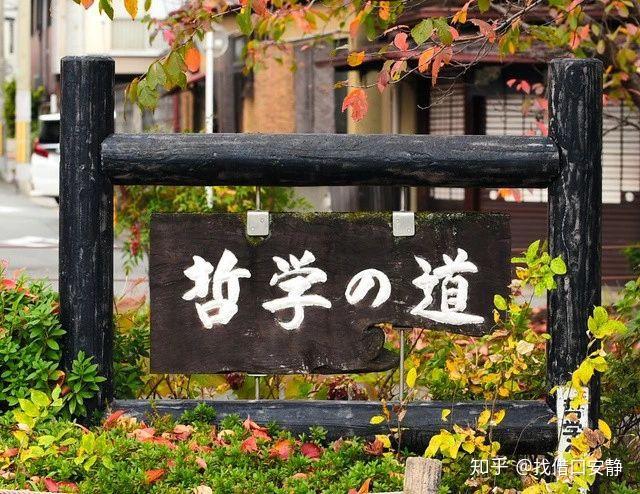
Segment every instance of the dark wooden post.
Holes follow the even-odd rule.
[[[594,59],[559,59],[551,62],[549,69],[549,91],[550,135],[559,147],[561,171],[549,188],[549,232],[550,252],[552,256],[562,256],[567,265],[567,274],[558,278],[558,289],[551,292],[548,299],[550,339],[548,353],[548,380],[550,386],[566,383],[587,354],[587,319],[595,306],[600,304],[601,294],[600,258],[601,254],[601,196],[602,178],[601,161],[602,139],[602,63]],[[592,426],[597,420],[599,396],[598,383],[594,382],[591,388],[589,419]]]
[[[69,369],[73,360],[79,351],[83,351],[98,364],[100,373],[106,378],[97,397],[89,406],[89,411],[103,407],[112,397],[113,214],[113,189],[110,181],[101,172],[101,145],[104,139],[114,132],[114,61],[108,57],[63,57],[61,72],[62,99],[61,130],[59,284],[61,322],[66,332],[63,352],[65,369]]]

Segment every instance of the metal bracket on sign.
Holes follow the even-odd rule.
[[[247,212],[247,223],[246,232],[248,236],[269,236],[269,211],[263,211],[259,210],[257,211],[251,211]]]
[[[394,211],[392,214],[392,225],[393,235],[397,237],[415,236],[415,220],[414,213],[410,211],[406,211],[406,205],[408,201],[408,187],[403,187],[401,191],[400,200],[400,211]]]
[[[398,237],[415,236],[415,222],[414,213],[405,211],[393,211],[392,216],[393,236]]]
[[[250,211],[247,214],[246,234],[249,236],[269,236],[269,212],[260,210],[260,204],[261,200],[260,193],[260,187],[256,187],[256,210]]]

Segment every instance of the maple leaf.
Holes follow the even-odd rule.
[[[322,454],[322,448],[316,444],[307,442],[307,443],[302,444],[300,451],[301,451],[301,454],[308,458],[315,459],[319,458]]]
[[[244,440],[241,445],[240,448],[241,451],[246,453],[250,453],[258,451],[258,447],[257,444],[256,439],[254,436],[250,436],[250,437]]]
[[[346,111],[349,107],[351,110],[351,115],[354,121],[359,121],[363,119],[368,110],[368,105],[366,93],[362,88],[355,88],[344,99],[342,107],[342,112]]]
[[[104,422],[103,424],[103,428],[108,429],[112,427],[116,424],[118,420],[125,412],[124,410],[119,410],[110,414]]]
[[[401,32],[400,32],[396,34],[394,38],[393,43],[398,49],[402,51],[406,51],[409,50],[409,45],[407,41],[408,37],[407,33]]]
[[[198,49],[192,46],[186,52],[184,59],[188,70],[193,73],[198,72],[200,69],[201,57],[200,53]]]
[[[148,484],[152,484],[159,480],[165,473],[165,469],[151,469],[153,470],[149,470],[145,471],[145,483]]]
[[[274,458],[277,457],[283,460],[288,460],[293,452],[293,446],[290,440],[286,439],[283,439],[276,442],[269,452],[270,456]]]

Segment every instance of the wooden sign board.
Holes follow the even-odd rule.
[[[415,214],[415,236],[393,237],[391,213],[271,213],[269,237],[246,237],[246,214],[154,214],[151,224],[150,284],[151,298],[151,370],[166,373],[218,373],[236,371],[259,373],[332,373],[378,371],[397,366],[397,355],[384,348],[384,334],[379,323],[444,330],[473,335],[488,333],[493,325],[493,294],[505,294],[510,280],[510,234],[507,215],[465,213]]]

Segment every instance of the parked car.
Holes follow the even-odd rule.
[[[40,129],[38,137],[35,141],[30,164],[31,171],[32,195],[53,197],[58,201],[59,193],[60,137],[60,113],[44,114],[39,116]]]

